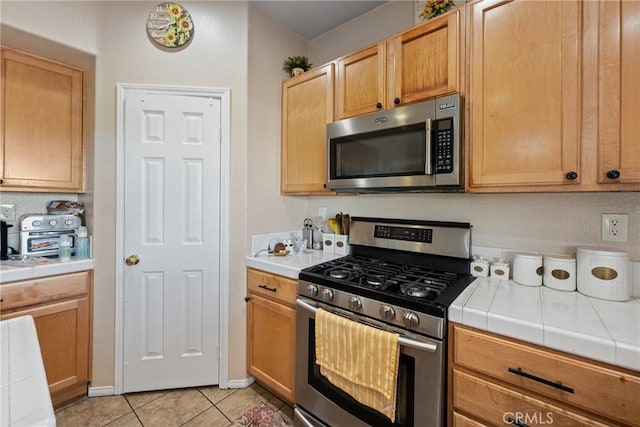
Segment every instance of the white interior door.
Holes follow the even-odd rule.
[[[124,152],[124,257],[127,261],[124,268],[123,349],[123,392],[219,384],[219,323],[221,228],[221,100],[212,97],[132,92],[127,92],[124,101],[123,130]]]

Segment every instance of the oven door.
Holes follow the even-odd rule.
[[[74,230],[59,230],[57,231],[21,232],[20,253],[23,257],[24,255],[35,256],[53,256],[58,254],[59,250],[59,242],[61,234],[66,234],[70,236],[71,240],[71,249],[73,254],[75,251],[75,235]]]
[[[424,337],[418,338],[391,326],[305,298],[299,297],[296,303],[296,374],[294,426],[330,426],[334,427],[383,426],[405,427],[414,426],[442,426],[444,419],[445,386],[444,379],[444,347],[442,342]],[[320,372],[320,367],[315,362],[315,312],[317,308],[322,308],[374,327],[400,333],[400,356],[397,385],[397,399],[396,420],[392,422],[382,414],[358,402],[349,395],[329,382]]]

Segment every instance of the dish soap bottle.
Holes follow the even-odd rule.
[[[59,262],[69,262],[71,255],[71,237],[66,234],[62,234],[59,239]]]
[[[87,236],[87,230],[85,226],[80,226],[77,231],[76,250],[76,257],[80,259],[84,259],[89,258],[89,240]]]

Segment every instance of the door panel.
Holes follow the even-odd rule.
[[[220,262],[220,149],[221,100],[194,96],[137,93],[129,92],[125,100],[125,256],[138,255],[140,262],[125,267],[124,350],[124,392],[218,384],[218,366]]]

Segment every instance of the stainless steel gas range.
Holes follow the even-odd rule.
[[[471,225],[466,223],[353,217],[349,239],[352,252],[347,256],[304,269],[299,275],[296,317],[296,377],[294,425],[345,427],[368,426],[444,426],[446,415],[446,352],[447,308],[474,279],[469,273],[471,236]],[[315,313],[319,308],[368,326],[399,334],[400,354],[397,379],[396,414],[393,421],[371,408],[360,403],[323,376],[315,359]]]

